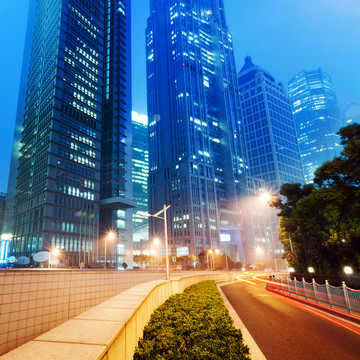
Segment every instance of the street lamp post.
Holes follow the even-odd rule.
[[[228,265],[227,250],[225,245],[225,250],[221,249],[215,249],[215,252],[216,254],[220,254],[222,250],[223,251],[225,252],[226,271],[228,272],[229,271],[228,269]]]
[[[115,235],[116,234],[112,231],[110,232],[109,232],[107,236],[105,236],[104,240],[105,244],[104,249],[104,269],[106,269],[107,263],[106,257],[107,253],[107,238],[111,239],[110,240],[114,239]]]
[[[213,271],[214,269],[214,251],[211,249],[209,249],[208,252],[210,260],[210,271]]]
[[[59,252],[58,248],[54,248],[56,249],[53,249],[52,254],[54,258],[55,256],[56,261],[57,259],[58,254],[59,256]],[[56,263],[56,269],[57,267],[57,261]]]
[[[152,217],[160,219],[164,221],[164,225],[165,243],[165,250],[166,254],[165,258],[166,262],[166,280],[170,280],[169,264],[168,243],[167,222],[167,211],[170,207],[172,205],[165,205],[165,203],[163,209],[158,212],[155,214],[150,214],[140,211],[137,212],[138,215],[146,217]],[[159,215],[163,213],[163,217],[159,216]]]
[[[51,268],[52,268],[51,263],[52,260],[57,259],[57,257],[59,254],[59,250],[58,248],[54,248],[49,251],[49,263],[48,267]]]

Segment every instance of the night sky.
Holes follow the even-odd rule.
[[[238,72],[243,64],[243,60],[246,55],[251,55],[253,62],[269,71],[277,80],[286,84],[295,74],[303,69],[312,69],[320,67],[332,76],[341,109],[351,102],[360,102],[360,0],[224,0],[226,16],[229,29],[233,34],[234,49]],[[2,46],[0,60],[0,91],[1,117],[0,146],[0,192],[6,192],[16,109],[29,0],[10,1],[0,0],[0,42]],[[142,113],[146,113],[145,33],[146,22],[149,12],[149,0],[132,0],[132,6],[133,110]]]

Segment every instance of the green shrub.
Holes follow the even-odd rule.
[[[205,281],[188,288],[182,293],[171,297],[153,313],[148,324],[144,329],[143,338],[139,342],[134,355],[134,360],[176,359],[225,359],[229,360],[242,359],[250,359],[248,346],[244,345],[241,332],[233,327],[231,318],[213,281]]]

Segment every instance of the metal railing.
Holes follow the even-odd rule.
[[[342,310],[346,310],[350,314],[360,314],[360,290],[355,290],[346,286],[345,282],[342,282],[342,286],[338,287],[331,286],[326,279],[325,285],[317,284],[313,278],[312,283],[306,283],[304,277],[301,282],[295,278],[294,280],[281,278],[277,279],[271,278],[266,284],[266,289],[272,290],[281,293],[285,294],[291,297],[300,298],[306,301],[313,302],[330,307],[331,308]]]

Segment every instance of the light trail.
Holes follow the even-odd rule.
[[[360,326],[349,324],[343,320],[338,318],[334,315],[325,313],[321,310],[316,310],[311,308],[310,305],[302,304],[294,299],[287,297],[285,297],[273,291],[270,291],[273,295],[282,301],[307,312],[329,321],[350,331],[360,336]],[[257,281],[261,283],[271,282],[271,280],[267,280],[258,278],[260,276],[265,276],[263,275],[253,275],[252,278]],[[244,282],[260,286],[260,284],[247,280],[241,278],[241,276],[238,276],[237,279]],[[281,285],[281,284],[276,282],[276,284]]]
[[[239,276],[238,275],[237,280],[238,280],[242,282],[245,282],[253,285],[257,285],[258,284],[249,280],[244,279]]]

